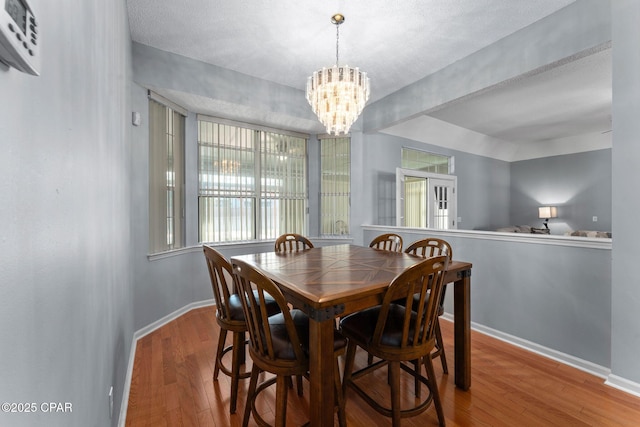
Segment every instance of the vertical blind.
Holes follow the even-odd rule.
[[[288,232],[306,234],[307,178],[306,137],[262,128],[252,128],[224,121],[219,122],[205,116],[198,116],[199,176],[199,240],[203,242],[227,242],[260,239],[271,239]]]
[[[150,254],[178,248],[184,246],[183,196],[184,180],[184,116],[170,108],[150,98],[149,103],[149,247]]]
[[[349,235],[350,197],[350,138],[342,138],[324,138],[320,139],[321,147],[321,184],[320,193],[321,215],[321,235]]]
[[[405,180],[405,196],[404,200],[405,206],[404,211],[405,221],[404,225],[410,227],[427,227],[427,179],[408,177]]]

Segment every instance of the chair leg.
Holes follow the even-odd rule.
[[[242,362],[241,358],[243,354],[241,347],[244,347],[244,333],[234,332],[233,335],[232,364],[230,408],[230,413],[234,414],[236,411],[239,379],[240,375],[240,366]]]
[[[392,427],[400,427],[401,423],[400,390],[400,362],[393,361],[389,363],[389,370],[391,393],[392,419]]]
[[[422,389],[420,380],[419,380],[418,376],[414,376],[414,392],[416,397],[419,398],[421,397],[421,389]],[[412,361],[412,362],[414,366],[414,369],[417,374],[421,374],[421,367],[422,361],[420,359]]]
[[[297,382],[298,396],[303,396],[303,385],[302,378],[301,374],[296,376]]]
[[[296,375],[296,381],[298,393],[299,396],[303,396],[303,391],[302,376],[298,375],[297,377]],[[294,387],[292,378],[289,376],[287,376],[286,380],[289,388],[293,388]]]
[[[217,350],[213,376],[213,380],[216,381],[218,377],[221,362],[222,364],[222,355],[224,348],[227,334],[227,330],[221,328],[219,333]]]
[[[276,380],[276,408],[275,427],[285,427],[286,421],[287,398],[288,388],[286,381],[286,377],[279,375]]]
[[[355,357],[357,346],[353,341],[349,341],[347,347],[345,359],[344,373],[343,378],[342,385],[343,393],[343,397],[346,402],[346,392],[348,385],[351,380],[351,376],[353,369]]]
[[[345,401],[340,374],[339,364],[337,355],[335,359],[334,376],[335,390],[336,398],[336,402],[338,407],[338,411],[339,427],[346,427],[346,420]]]
[[[448,369],[442,335],[438,318],[436,318],[435,332],[436,336],[436,346],[438,349],[443,369],[443,374],[448,374]]]
[[[243,418],[242,427],[247,427],[249,423],[249,419],[252,411],[252,403],[255,398],[255,394],[257,386],[258,377],[260,370],[255,364],[252,368],[251,374],[250,385],[247,394],[244,414]]]
[[[437,383],[435,377],[435,373],[431,357],[424,357],[424,362],[427,373],[428,384],[433,397],[433,403],[435,407],[437,414],[440,426],[443,427],[445,426],[445,419],[441,402]]]

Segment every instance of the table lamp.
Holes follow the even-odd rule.
[[[546,229],[549,229],[548,224],[549,219],[552,218],[556,218],[557,216],[557,207],[553,206],[543,206],[538,208],[539,218],[545,220],[544,223],[543,223]]]

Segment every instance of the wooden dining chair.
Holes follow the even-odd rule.
[[[369,247],[376,249],[397,252],[402,252],[403,242],[402,237],[394,233],[386,233],[376,237],[370,242]],[[373,355],[369,353],[368,358],[368,364],[371,364],[373,361]]]
[[[275,252],[279,253],[298,252],[302,250],[313,248],[314,246],[310,240],[304,236],[296,233],[285,233],[277,238],[274,246]],[[301,397],[303,393],[302,384],[302,376],[296,376],[298,393]]]
[[[240,372],[240,367],[244,362],[247,327],[241,301],[233,285],[233,273],[231,265],[223,255],[211,247],[204,245],[203,249],[213,290],[216,306],[216,320],[220,328],[213,377],[216,382],[220,371],[229,376],[231,380],[230,414],[236,413],[236,406],[239,380],[250,376],[250,372]],[[279,313],[279,307],[273,298],[266,298],[264,302],[267,313],[274,314]],[[223,356],[232,350],[231,363],[231,370],[223,364]],[[225,347],[227,332],[233,332],[233,344]]]
[[[382,250],[397,252],[402,252],[403,242],[402,238],[400,235],[393,233],[386,233],[376,237],[370,242],[369,247]]]
[[[313,248],[314,246],[311,241],[307,238],[299,234],[293,233],[286,233],[278,237],[275,242],[275,252],[295,252],[306,249]]]
[[[247,427],[251,413],[259,426],[268,426],[256,409],[256,399],[259,394],[275,383],[276,387],[275,426],[285,426],[287,395],[289,386],[288,381],[293,375],[308,377],[309,365],[309,317],[298,309],[290,309],[284,296],[276,285],[259,270],[239,260],[234,260],[233,268],[247,321],[250,341],[249,349],[253,364],[242,426]],[[336,405],[340,426],[346,426],[343,394],[338,365],[338,355],[344,353],[347,341],[337,329],[334,334],[335,371],[334,380],[336,399]],[[281,312],[274,316],[269,316],[265,309],[265,301],[270,295],[277,303]],[[258,384],[258,380],[260,372],[266,372],[276,375]]]
[[[429,355],[435,347],[435,327],[438,315],[439,298],[444,286],[444,279],[449,260],[447,256],[430,257],[408,268],[393,279],[385,294],[381,305],[349,315],[341,320],[341,331],[348,340],[343,386],[345,393],[348,388],[352,388],[374,409],[383,415],[392,418],[392,426],[399,427],[401,423],[401,418],[414,416],[423,412],[433,403],[435,407],[440,426],[445,426],[445,421],[434,372],[432,359]],[[379,402],[379,393],[369,393],[358,384],[358,379],[384,366],[388,366],[388,384],[390,388],[391,402],[390,407]],[[410,407],[401,407],[401,392],[409,392],[400,388],[400,379],[401,369],[416,378],[415,400],[408,397],[405,401],[416,402]],[[380,359],[375,363],[353,372],[357,346]],[[426,398],[421,400],[418,384],[425,384],[429,392]],[[419,294],[417,310],[411,310],[415,296]],[[373,392],[376,388],[368,380],[366,389]],[[421,363],[425,365],[427,376],[422,376]],[[422,361],[416,367],[404,362]]]
[[[426,238],[412,243],[404,252],[426,258],[435,256],[444,255],[448,256],[450,262],[453,258],[453,252],[450,244],[445,240],[437,238]],[[440,357],[441,362],[444,374],[448,374],[448,368],[442,335],[439,320],[437,318],[436,325],[436,345],[435,349],[431,355],[432,358]],[[446,284],[445,282],[440,299],[438,309],[438,318],[444,314],[444,301],[446,293]]]

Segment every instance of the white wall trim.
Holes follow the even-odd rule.
[[[472,329],[476,331],[518,347],[578,369],[598,377],[605,379],[610,375],[610,369],[576,357],[568,354],[557,351],[535,343],[494,329],[489,327],[472,322]],[[453,316],[445,312],[444,318],[453,322]]]
[[[362,225],[362,230],[372,230],[382,232],[410,233],[427,234],[434,237],[443,236],[460,237],[474,239],[527,243],[530,244],[564,246],[609,250],[612,248],[612,238],[592,238],[572,236],[501,232],[477,230],[466,230],[456,229],[444,230],[420,228],[389,226],[371,225]]]
[[[640,397],[640,384],[618,376],[611,374],[606,378],[605,384],[620,390],[636,396]]]
[[[131,348],[125,381],[118,423],[118,427],[125,427],[129,396],[136,350],[137,348],[137,341],[141,338],[192,310],[203,307],[215,305],[215,301],[212,299],[205,300],[191,303],[144,327],[135,332],[133,336]]]

